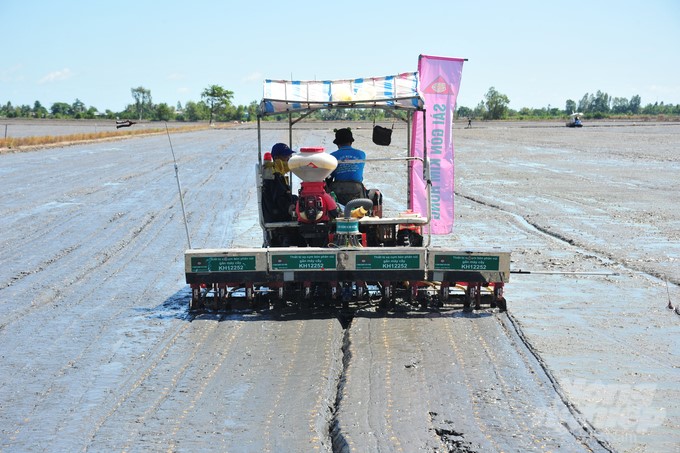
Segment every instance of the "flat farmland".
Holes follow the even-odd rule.
[[[433,245],[468,248],[496,246],[511,250],[513,275],[506,288],[507,314],[490,308],[467,313],[458,308],[404,313],[358,312],[348,325],[331,313],[282,317],[270,312],[188,313],[190,292],[184,281],[183,255],[186,239],[171,150],[166,134],[0,154],[3,196],[0,208],[0,451],[416,451],[447,452],[526,451],[680,451],[680,317],[673,308],[680,303],[680,127],[671,123],[600,122],[569,130],[560,123],[474,123],[455,124],[455,225],[451,235],[433,236]],[[263,238],[257,220],[255,178],[257,130],[249,124],[217,129],[170,134],[179,170],[193,247],[260,247]],[[383,191],[387,213],[406,209],[403,162],[367,163],[364,182]],[[371,157],[404,156],[406,129],[396,124],[391,147],[371,144],[371,123],[351,123],[356,142]],[[293,147],[320,146],[333,151],[333,124],[303,122],[293,133]],[[267,123],[262,133],[263,144],[287,141],[288,129],[279,123]],[[61,135],[55,130],[45,133],[32,124],[30,135]]]

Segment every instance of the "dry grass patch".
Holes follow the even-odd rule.
[[[0,138],[0,154],[10,152],[17,152],[39,148],[46,147],[84,142],[124,138],[143,135],[166,133],[166,127],[158,127],[156,128],[149,128],[129,130],[103,131],[103,132],[71,134],[67,135],[51,136],[10,137],[6,138]],[[178,126],[167,129],[172,133],[187,132],[212,128],[208,124],[202,125]]]

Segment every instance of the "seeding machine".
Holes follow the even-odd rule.
[[[399,306],[434,309],[457,303],[470,310],[486,305],[504,310],[506,306],[503,289],[510,276],[510,253],[499,248],[477,249],[439,247],[431,245],[429,227],[432,219],[429,181],[430,163],[426,149],[416,158],[411,152],[411,125],[414,112],[425,112],[426,106],[419,92],[417,72],[396,76],[334,81],[265,81],[265,94],[258,112],[258,153],[255,165],[263,247],[243,248],[188,249],[185,253],[186,280],[192,289],[191,310],[225,310],[244,305],[254,309],[308,309],[321,306],[348,309],[363,307],[391,310]],[[294,144],[293,129],[298,122],[317,110],[349,108],[398,110],[407,125],[407,156],[394,156],[409,162],[420,162],[427,187],[427,213],[423,215],[409,211],[389,214],[390,206],[382,206],[382,197],[375,191],[366,197],[353,200],[343,206],[329,200],[325,180],[339,162],[321,147],[301,148],[289,161],[290,171],[301,180],[294,214],[291,221],[265,222],[262,210],[263,185],[268,173],[267,150],[263,150],[261,120],[267,115],[287,115],[290,146]],[[381,164],[379,160],[366,159],[365,164]]]

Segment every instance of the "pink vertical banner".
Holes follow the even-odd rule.
[[[431,234],[447,234],[452,231],[454,216],[454,176],[453,117],[462,74],[464,59],[420,55],[418,64],[419,86],[424,100],[425,110],[416,112],[412,124],[411,156],[423,158],[426,144],[430,167],[432,213]],[[412,210],[424,216],[427,216],[427,205],[426,182],[423,176],[423,167],[421,161],[414,161],[411,174],[411,196],[410,205]],[[423,131],[423,121],[426,127]]]

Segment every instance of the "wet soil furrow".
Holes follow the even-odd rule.
[[[90,277],[98,269],[108,262],[114,256],[126,250],[129,245],[155,220],[155,214],[151,214],[142,219],[142,223],[130,231],[126,237],[107,249],[100,252],[92,258],[87,260],[88,264],[84,267],[77,269],[77,274],[71,275],[57,287],[53,287],[42,291],[36,295],[29,306],[21,310],[5,316],[0,326],[0,332],[8,325],[22,318],[63,297],[64,292],[73,285],[77,285],[85,279]],[[69,255],[66,254],[61,257]]]
[[[95,422],[93,428],[86,437],[88,443],[84,450],[88,450],[90,445],[94,442],[98,432],[104,425],[137,390],[149,377],[162,362],[167,353],[182,336],[184,332],[191,326],[191,323],[185,323],[180,329],[176,330],[170,338],[162,344],[162,348],[149,355],[149,362],[139,369],[124,382],[119,388],[118,395],[110,406],[109,410]]]
[[[329,436],[333,453],[346,453],[350,451],[350,446],[343,432],[343,427],[338,417],[338,413],[343,399],[345,385],[347,378],[347,370],[352,358],[350,338],[350,334],[351,320],[346,320],[343,325],[344,329],[342,340],[342,359],[341,361],[342,367],[337,378],[337,383],[335,399],[331,410],[332,416],[329,422]]]
[[[533,346],[522,330],[520,325],[511,313],[506,312],[501,318],[501,324],[509,337],[517,339],[529,353],[538,365],[556,394],[559,400],[570,413],[576,423],[564,423],[565,428],[585,447],[590,449],[595,444],[608,452],[614,452],[616,451],[611,444],[601,437],[594,428],[584,417],[573,402],[571,402],[557,380],[554,376],[544,360]]]
[[[641,273],[662,281],[667,281],[676,286],[680,286],[680,280],[673,277],[669,278],[666,273],[643,266],[633,266],[630,261],[616,254],[581,241],[565,234],[546,227],[521,215],[506,209],[501,206],[473,196],[456,192],[456,196],[461,197],[478,204],[483,205],[501,211],[518,218],[528,227],[537,232],[553,238],[571,246],[577,247],[589,253],[599,255],[603,257],[603,261],[609,261],[613,262],[622,268],[632,273]]]
[[[62,347],[62,352],[73,351],[73,354],[58,371],[54,374],[49,386],[40,392],[36,392],[36,400],[32,410],[24,415],[28,419],[32,419],[41,406],[54,394],[71,387],[74,392],[86,394],[87,389],[71,385],[69,377],[78,374],[78,370],[88,366],[92,367],[94,363],[106,364],[114,362],[119,354],[118,347],[102,347],[102,343],[107,343],[107,339],[117,336],[111,333],[120,329],[119,322],[125,312],[130,310],[130,306],[126,304],[107,303],[102,300],[98,304],[106,304],[99,307],[88,306],[84,310],[77,307],[87,304],[90,294],[86,292],[71,299],[69,304],[60,306],[61,314],[56,318],[69,325],[54,333],[59,333],[59,337],[53,340],[53,344],[63,344],[69,347]],[[111,270],[105,278],[97,283],[102,286],[106,286],[107,280],[115,280],[117,274],[138,261],[139,257],[158,237],[159,232],[165,230],[162,225],[154,235],[146,239],[141,246],[132,248],[132,253],[123,256],[124,262],[119,264],[117,268]],[[157,274],[151,278],[143,279],[143,285],[135,291],[138,295],[138,301],[145,303],[145,299],[150,299],[156,290],[158,282],[163,274]],[[79,332],[88,324],[94,322],[99,323],[95,337],[90,337],[86,343],[72,340],[79,337]],[[61,425],[73,421],[64,415],[61,419]],[[28,353],[32,352],[33,344],[28,348],[24,344],[21,349]],[[102,351],[111,349],[109,356],[102,356]],[[65,309],[76,311],[69,315],[63,313]],[[55,432],[60,432],[63,428],[57,427]],[[92,321],[93,316],[97,316],[97,321]],[[16,429],[15,436],[22,430]],[[69,410],[66,405],[62,410]],[[77,352],[80,345],[82,349]],[[101,313],[105,310],[106,314]]]

